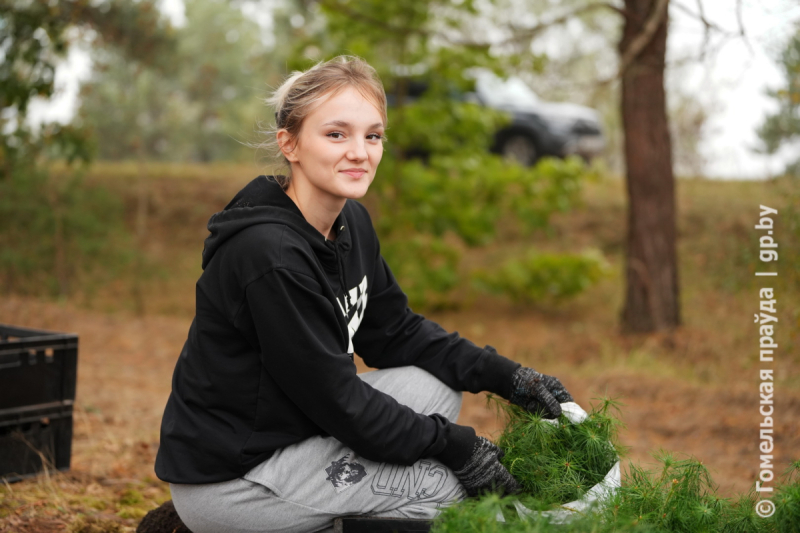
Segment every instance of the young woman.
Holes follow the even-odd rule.
[[[387,120],[385,93],[375,71],[361,59],[341,56],[289,77],[271,98],[276,110],[275,140],[290,169],[288,176],[255,178],[220,212],[211,217],[203,255],[203,272],[196,286],[196,314],[174,372],[172,389],[163,418],[155,473],[170,484],[175,508],[192,532],[307,532],[329,528],[336,516],[358,514],[431,518],[444,506],[487,489],[513,493],[519,487],[499,461],[502,452],[470,427],[457,424],[462,391],[490,391],[526,408],[558,416],[561,403],[572,399],[560,382],[499,355],[491,346],[481,348],[408,309],[406,298],[380,254],[379,243],[366,209],[354,199],[364,197],[380,163]],[[376,370],[357,376],[353,352]]]

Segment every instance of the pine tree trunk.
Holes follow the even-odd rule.
[[[676,250],[675,183],[672,165],[672,152],[666,112],[666,96],[664,86],[664,76],[667,30],[666,6],[653,36],[640,53],[631,59],[622,77],[622,92],[621,107],[624,133],[628,199],[628,222],[625,301],[621,316],[623,331],[644,332],[672,329],[680,324],[679,293]],[[626,20],[622,39],[619,46],[621,57],[638,35],[642,35],[647,21],[655,11],[658,0],[625,0]]]

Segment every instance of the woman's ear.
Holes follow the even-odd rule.
[[[297,162],[298,160],[294,152],[296,147],[296,143],[289,132],[285,129],[279,129],[276,134],[276,138],[279,148],[286,159],[290,162]]]

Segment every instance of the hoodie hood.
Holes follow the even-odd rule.
[[[351,247],[350,233],[347,229],[347,221],[343,209],[335,221],[334,226],[337,236],[335,241],[328,240],[314,227],[306,221],[296,204],[283,190],[273,176],[262,176],[254,179],[238,192],[223,210],[211,216],[207,226],[210,234],[205,240],[202,256],[202,266],[204,270],[218,249],[235,234],[251,226],[259,224],[278,224],[287,225],[300,234],[309,242],[324,268],[333,273],[338,269],[337,254],[347,255]]]

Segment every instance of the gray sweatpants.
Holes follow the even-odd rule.
[[[434,459],[423,459],[410,466],[376,462],[358,456],[346,446],[332,437],[314,437],[279,450],[271,457],[238,479],[219,483],[194,485],[170,484],[173,501],[180,518],[195,533],[312,532],[331,528],[334,517],[348,515],[371,515],[389,517],[434,518],[440,509],[466,497],[463,488],[451,470]],[[461,406],[461,393],[454,391],[426,371],[414,366],[368,372],[358,375],[366,382],[420,413],[427,414],[440,413],[455,423]]]

